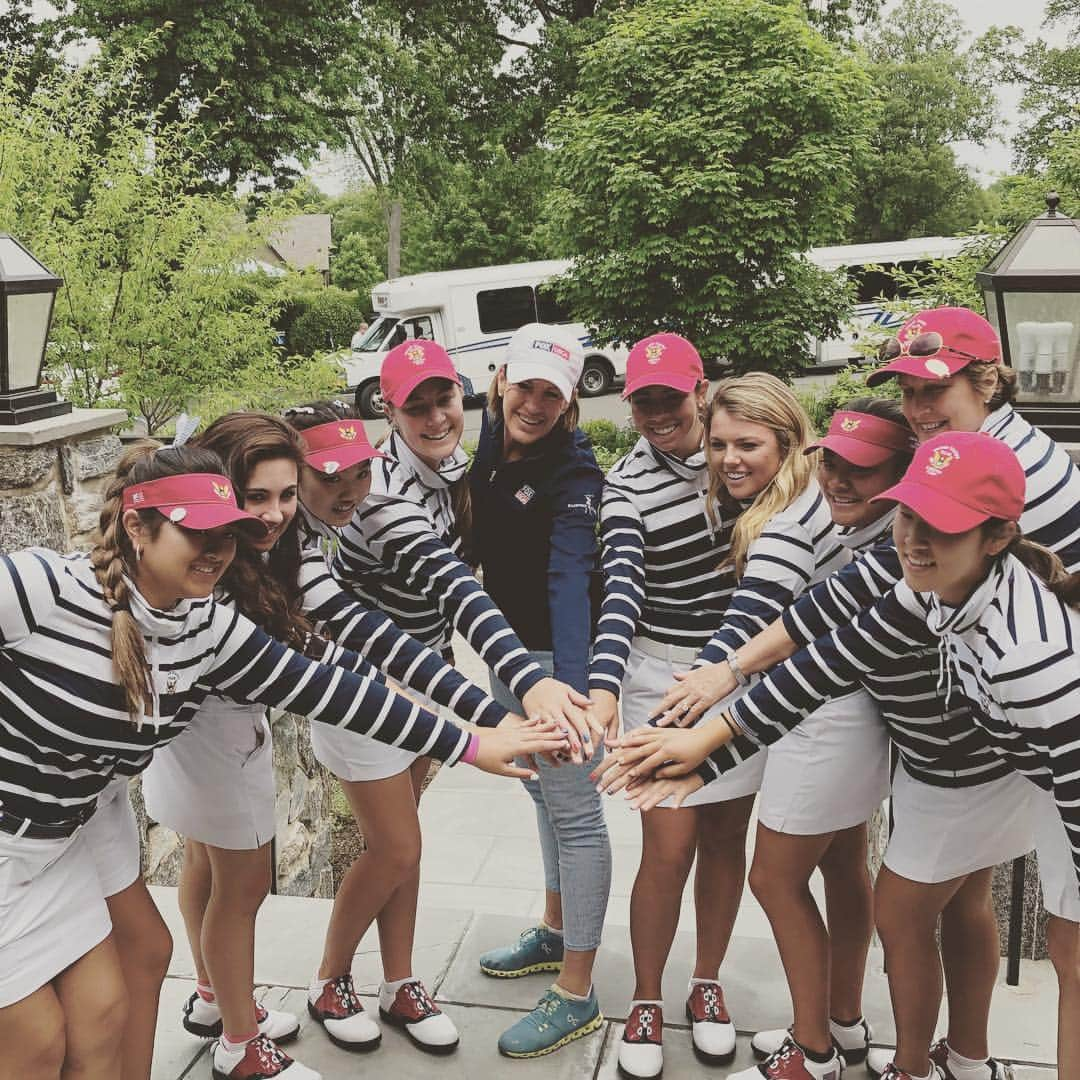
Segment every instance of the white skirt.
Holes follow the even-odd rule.
[[[893,872],[915,882],[940,883],[1006,862],[1030,852],[1034,846],[1038,788],[1016,772],[979,785],[957,788],[935,787],[912,778],[901,761],[894,776],[892,802],[895,824],[883,861]]]
[[[365,781],[386,779],[409,769],[419,755],[411,751],[384,743],[365,735],[325,723],[311,722],[310,735],[313,752],[316,759],[338,778],[347,781]],[[425,695],[406,686],[403,692],[423,707],[438,714],[441,706]],[[397,684],[388,679],[388,686],[398,690]]]
[[[129,797],[129,782],[127,778],[117,778],[111,782],[99,796],[95,813],[82,829],[93,860],[104,898],[108,898],[126,889],[138,879],[141,870],[138,828]]]
[[[264,705],[240,704],[209,696],[185,731],[165,747],[157,751],[142,780],[148,816],[185,837],[227,850],[254,850],[270,842],[275,830],[275,788],[270,727]]]
[[[1080,885],[1067,834],[1057,806],[1052,795],[1036,787],[1036,853],[1044,907],[1051,914],[1075,923],[1080,923]]]
[[[111,922],[83,829],[70,837],[44,840],[15,837],[0,831],[0,1008],[17,1003],[45,985],[105,939],[111,931]]]
[[[889,738],[876,706],[867,692],[861,689],[827,702],[769,748],[758,809],[759,822],[773,831],[793,835],[818,835],[854,827],[868,820],[889,793]]]
[[[691,670],[696,652],[692,649],[667,646],[649,639],[635,638],[632,642],[621,692],[621,711],[623,730],[628,733],[647,724],[664,694],[675,681],[674,674]],[[770,751],[763,748],[749,758],[692,794],[682,805],[686,807],[728,801],[755,793],[759,790]],[[705,715],[709,717],[724,708],[739,695],[740,691],[711,708]],[[671,801],[665,800],[661,807],[667,807]]]

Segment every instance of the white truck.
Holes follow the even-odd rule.
[[[627,349],[595,346],[585,325],[573,322],[545,284],[569,269],[567,260],[544,261],[419,274],[399,278],[376,285],[371,295],[375,321],[342,362],[349,385],[365,418],[382,417],[379,377],[382,360],[389,349],[409,338],[428,338],[444,345],[465,381],[467,393],[485,394],[492,377],[503,361],[511,332],[531,321],[566,324],[582,341],[586,362],[578,390],[586,398],[604,393],[625,376]],[[862,357],[857,345],[867,329],[888,330],[899,326],[900,318],[884,310],[878,297],[894,298],[902,293],[891,273],[897,266],[912,272],[930,261],[959,254],[970,238],[931,237],[911,240],[812,249],[807,257],[825,270],[844,270],[855,279],[858,291],[856,308],[838,338],[810,342],[816,364],[827,371]]]
[[[571,320],[544,283],[564,272],[570,264],[562,259],[419,274],[383,282],[372,289],[372,304],[376,317],[364,337],[358,341],[343,364],[349,387],[355,390],[358,407],[366,418],[382,417],[379,376],[382,360],[388,350],[410,337],[435,340],[447,349],[460,375],[467,380],[466,391],[484,395],[495,372],[504,361],[507,343],[513,331],[531,321],[563,324],[580,338],[585,354],[585,365],[579,385],[580,395],[588,397],[606,393],[617,379],[625,378],[627,349],[594,346],[587,328]]]

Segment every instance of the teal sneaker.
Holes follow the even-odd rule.
[[[542,925],[529,928],[523,932],[515,945],[497,948],[482,954],[479,961],[481,971],[489,976],[505,978],[515,978],[541,972],[557,972],[561,970],[563,955],[563,938]]]
[[[568,999],[554,986],[541,997],[535,1008],[503,1033],[498,1042],[499,1053],[511,1058],[533,1058],[549,1054],[574,1041],[600,1029],[604,1021],[593,989],[587,1001]]]

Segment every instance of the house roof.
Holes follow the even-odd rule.
[[[270,249],[289,265],[300,270],[311,268],[324,272],[329,270],[331,242],[331,216],[327,214],[302,214],[285,220],[280,230],[269,237],[268,242]]]

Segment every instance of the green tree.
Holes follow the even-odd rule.
[[[995,66],[988,62],[985,42],[964,46],[964,27],[955,8],[941,0],[901,0],[876,30],[866,35],[863,43],[877,93],[882,103],[881,123],[874,140],[876,153],[860,180],[852,240],[877,241],[923,235],[953,235],[974,227],[987,210],[987,201],[974,179],[957,161],[952,144],[965,139],[982,144],[992,135],[996,119]]]
[[[355,293],[331,286],[322,289],[311,296],[305,308],[293,321],[287,336],[287,346],[290,352],[302,356],[312,356],[321,351],[332,351],[347,348],[362,319],[366,302],[362,308]]]
[[[47,361],[51,377],[74,403],[89,406],[120,403],[154,433],[197,396],[224,382],[243,379],[253,364],[262,372],[273,357],[273,321],[278,304],[272,293],[255,290],[239,268],[276,222],[270,215],[248,224],[232,199],[196,191],[204,144],[196,124],[146,113],[140,105],[139,52],[95,60],[81,70],[57,73],[40,83],[28,100],[20,99],[18,64],[0,83],[0,227],[23,240],[65,282],[58,295]]]
[[[360,232],[352,232],[344,237],[339,243],[331,264],[331,271],[334,283],[342,288],[356,293],[360,297],[361,307],[366,308],[370,302],[368,298],[372,286],[385,279],[385,273],[366,236]]]
[[[867,152],[874,121],[873,96],[861,64],[809,27],[800,4],[754,0],[649,0],[614,19],[607,34],[585,53],[578,92],[551,124],[560,182],[552,201],[552,226],[572,243],[575,263],[561,290],[571,309],[605,340],[631,341],[661,326],[685,334],[710,358],[726,357],[737,371],[760,367],[785,373],[808,361],[807,335],[830,337],[850,304],[845,282],[813,268],[799,253],[836,237],[850,210],[857,164]]]
[[[1071,131],[1080,124],[1080,12],[1074,0],[1047,0],[1044,27],[1061,26],[1067,30],[1068,44],[1054,47],[1041,38],[1026,42],[1016,27],[996,28],[987,35],[990,53],[1000,66],[1002,80],[1018,84],[1022,91],[1020,109],[1025,118],[1013,140],[1016,167],[1024,173],[1033,174],[1046,167],[1055,138]]]
[[[169,32],[156,38],[157,47],[139,84],[139,102],[148,110],[163,109],[166,121],[195,114],[194,122],[206,137],[205,171],[230,187],[242,179],[272,178],[279,184],[288,184],[298,175],[295,162],[308,162],[322,143],[335,141],[336,133],[319,101],[319,89],[358,30],[351,0],[310,0],[306,4],[259,3],[252,0],[180,0],[70,0],[69,33],[97,38],[108,53],[140,45],[167,24]]]

